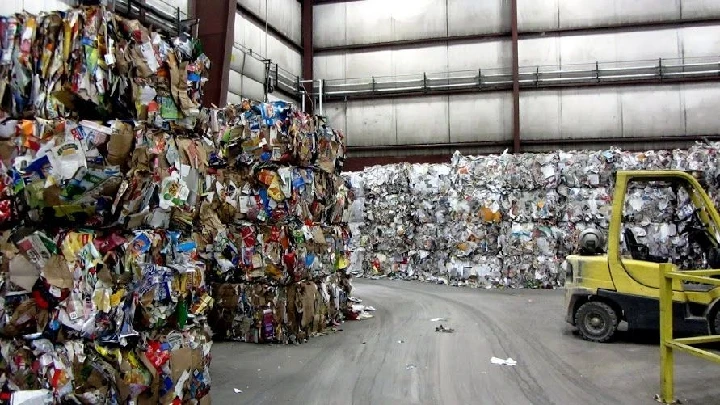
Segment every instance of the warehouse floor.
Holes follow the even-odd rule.
[[[315,338],[300,346],[264,346],[239,343],[215,343],[211,374],[213,380],[212,397],[215,404],[429,404],[654,404],[653,396],[659,391],[659,351],[656,338],[623,334],[619,342],[603,345],[586,342],[575,336],[564,322],[563,292],[530,290],[488,291],[396,281],[355,280],[355,294],[377,310],[373,319],[343,324],[343,331],[333,335]],[[676,357],[676,394],[686,404],[720,404],[720,367],[679,353]],[[442,325],[456,329],[454,334],[434,332],[439,323],[430,320],[438,317],[449,318]],[[516,359],[517,366],[494,365],[490,362],[492,356]]]

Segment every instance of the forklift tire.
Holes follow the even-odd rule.
[[[580,306],[575,314],[575,323],[583,339],[594,342],[602,343],[609,342],[613,337],[617,329],[618,323],[618,316],[615,310],[606,303],[594,301],[589,301]]]
[[[720,305],[715,305],[711,311],[708,318],[709,334],[714,335],[720,334]]]

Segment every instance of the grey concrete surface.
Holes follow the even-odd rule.
[[[215,343],[211,371],[213,404],[226,404],[524,404],[654,404],[653,396],[659,391],[659,350],[656,336],[622,333],[619,341],[611,344],[596,344],[583,341],[564,322],[563,291],[516,290],[506,291],[479,290],[397,281],[356,280],[354,294],[377,309],[373,319],[344,323],[342,332],[315,338],[300,346],[273,346],[238,343]],[[720,404],[720,367],[684,354],[676,356],[676,394],[686,404]],[[437,333],[432,318],[448,318],[442,325],[456,329],[454,334]],[[491,356],[516,359],[515,367],[490,364]],[[235,387],[244,392],[235,394]]]

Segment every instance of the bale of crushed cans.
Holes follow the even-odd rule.
[[[365,215],[360,230],[362,237],[353,239],[353,249],[363,251],[363,270],[367,276],[386,274],[399,277],[491,287],[551,288],[562,284],[564,275],[564,256],[577,252],[578,237],[583,230],[593,228],[606,232],[609,226],[613,194],[613,171],[620,170],[676,169],[694,172],[714,200],[718,202],[718,145],[702,143],[687,149],[632,152],[613,149],[594,151],[560,151],[552,153],[478,156],[463,156],[457,152],[447,164],[400,164],[370,167],[359,173],[346,173],[346,177],[365,187]],[[624,208],[625,223],[651,252],[668,257],[683,268],[702,265],[702,258],[694,257],[686,236],[679,233],[676,221],[688,212],[689,198],[667,187],[633,187],[628,190]]]

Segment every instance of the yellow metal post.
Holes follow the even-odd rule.
[[[675,267],[671,264],[660,264],[660,336],[661,384],[661,400],[663,403],[670,404],[674,402],[673,372],[673,350],[670,344],[673,338],[673,320],[672,279],[668,273],[672,272]]]

